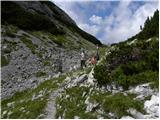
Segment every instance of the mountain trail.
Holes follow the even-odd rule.
[[[49,98],[49,101],[45,110],[47,114],[45,118],[46,119],[55,119],[56,110],[56,106],[55,101],[56,101],[56,97],[59,95],[60,91],[62,91],[63,88],[60,88],[52,93],[51,94]]]
[[[72,83],[73,83],[74,78],[73,81],[71,78],[70,80],[66,82],[64,79],[64,81],[57,90],[53,91],[50,95],[48,103],[45,109],[45,115],[44,119],[57,119],[55,118],[56,112],[56,99],[59,94],[63,91],[65,87]],[[93,73],[93,67],[92,69],[88,75],[92,77],[94,76],[90,74]],[[90,77],[86,79],[88,80],[86,81],[88,81]],[[66,80],[68,77],[67,75]],[[84,71],[83,72],[85,75]],[[89,82],[91,82],[90,80]]]

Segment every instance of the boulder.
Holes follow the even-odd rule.
[[[159,97],[154,95],[152,95],[151,100],[149,100],[145,101],[144,105],[144,109],[145,109],[147,113],[151,114],[152,116],[159,117]]]
[[[140,85],[137,86],[132,88],[127,92],[131,93],[135,93],[136,94],[145,96],[145,97],[153,94],[154,92],[155,91],[151,89],[149,85],[149,83]]]
[[[135,119],[132,117],[128,116],[125,116],[121,117],[121,119]]]
[[[87,74],[84,74],[80,76],[76,81],[76,83],[82,83],[86,80],[88,79],[88,78]]]
[[[131,114],[134,118],[139,119],[144,119],[144,115],[136,110],[136,109],[131,108],[126,111]]]

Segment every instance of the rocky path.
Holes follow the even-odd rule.
[[[48,103],[46,109],[45,107],[45,112],[46,114],[44,118],[45,119],[57,119],[55,118],[56,110],[56,98],[64,89],[64,88],[72,82],[74,82],[68,77],[66,77],[66,79],[64,81],[57,90],[53,91],[50,95]]]
[[[111,96],[117,93],[122,93],[126,96],[129,94],[134,94],[136,95],[135,100],[144,101],[144,109],[146,113],[142,113],[136,110],[137,109],[130,108],[126,111],[132,115],[130,116],[124,116],[120,119],[154,119],[159,117],[159,91],[155,90],[154,90],[150,87],[150,83],[146,83],[146,84],[139,85],[134,87],[130,87],[130,89],[126,91],[122,91],[124,90],[120,87],[116,88],[113,84],[113,86],[108,86],[107,88],[99,90],[100,89],[96,89],[102,92],[105,91],[109,91],[112,93]],[[85,87],[91,86],[95,88],[94,78],[93,75],[94,71],[94,67],[92,67],[92,69],[87,75],[83,70],[83,73],[80,73],[82,74],[75,77],[75,76],[66,77],[66,78],[59,88],[60,89],[58,89],[52,93],[51,93],[48,104],[46,108],[46,119],[57,119],[55,118],[56,112],[56,97],[58,97],[64,89],[71,88],[74,86],[87,86]],[[91,111],[94,106],[94,104],[91,104],[86,98],[85,102],[87,106],[87,110]],[[150,96],[151,98],[147,100],[146,98]],[[100,63],[99,61],[98,65]],[[89,96],[88,97],[89,99]],[[114,119],[114,116],[113,117]]]
[[[64,88],[66,84],[65,83],[61,83],[63,84],[56,90],[51,93],[49,99],[47,106],[45,110],[46,114],[45,119],[55,119],[56,109],[56,98],[59,94],[62,90],[63,91]]]
[[[80,83],[84,83],[85,80],[85,83],[92,85],[94,84],[93,80],[94,81],[93,75],[94,71],[93,72],[94,67],[93,66],[89,74],[85,74],[83,70],[83,74],[80,76],[74,79],[69,78],[71,77],[66,77],[66,79],[64,81],[57,90],[53,91],[50,95],[48,103],[46,108],[45,109],[46,116],[43,118],[48,119],[57,119],[55,118],[56,110],[56,97],[63,91],[65,87],[68,88],[76,85]],[[102,57],[98,63],[99,64],[102,59]]]
[[[57,95],[58,97],[60,90],[61,92],[63,88],[59,88],[59,89],[55,91],[50,95],[48,104],[46,108],[46,112],[47,114],[45,118],[46,119],[55,119],[56,109],[56,104],[55,103]]]

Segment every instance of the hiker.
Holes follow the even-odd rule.
[[[81,67],[82,69],[84,65],[86,68],[85,60],[85,56],[84,49],[81,53]]]
[[[93,56],[91,59],[91,63],[92,65],[96,65],[97,62],[96,57],[97,56]]]
[[[97,43],[96,50],[97,48],[96,56],[96,60],[99,61],[99,47]]]

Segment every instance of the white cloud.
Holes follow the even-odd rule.
[[[102,21],[102,17],[94,15],[91,15],[93,16],[89,18],[90,21],[95,24],[100,24]]]
[[[78,26],[87,32],[89,32],[91,34],[97,36],[95,35],[99,32],[100,28],[99,26],[95,25],[83,24],[79,24]]]
[[[105,43],[113,43],[118,42],[124,40],[125,40],[130,37],[136,34],[140,31],[140,25],[143,25],[145,21],[148,16],[152,16],[154,12],[158,7],[159,6],[155,3],[149,2],[151,3],[147,3],[141,6],[134,12],[131,11],[129,7],[129,4],[125,3],[125,5],[121,2],[117,8],[113,12],[110,16],[106,17],[105,21],[106,27],[101,29],[104,29],[104,35],[102,35],[100,39]]]
[[[72,17],[72,18],[80,28],[89,33],[95,36],[96,36],[97,32],[98,34],[99,28],[97,25],[91,25],[86,22],[88,19],[85,14],[85,11],[83,9],[79,9],[77,6],[77,4],[78,3],[74,2],[69,1],[71,2],[58,1],[54,1],[54,3],[60,7],[62,9],[70,16]],[[86,2],[82,3],[89,7],[90,3],[89,5],[89,2]]]
[[[120,1],[118,5],[114,7],[110,14],[102,17],[100,16],[101,11],[106,10],[103,4],[103,8],[100,8],[100,4],[96,4],[96,5],[90,1],[91,2],[82,2],[82,7],[86,7],[84,9],[82,8],[77,7],[77,6],[76,2],[58,2],[60,1],[55,2],[55,3],[71,16],[76,22],[78,26],[87,32],[95,36],[98,36],[98,40],[99,39],[104,43],[113,43],[125,40],[130,37],[136,34],[140,31],[140,25],[143,25],[145,21],[148,16],[152,16],[154,12],[158,7],[158,2],[153,2],[149,1],[142,5],[134,4],[130,4],[134,2],[130,0],[126,1]],[[86,9],[88,5],[88,9],[89,9],[91,5],[92,7],[94,6],[96,14],[95,16],[95,14],[91,15],[93,16],[87,17],[85,9]],[[108,7],[112,7],[111,6],[110,2],[107,1],[105,2],[108,2]]]

